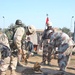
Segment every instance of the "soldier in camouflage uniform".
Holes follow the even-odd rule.
[[[1,70],[0,75],[6,75],[6,72],[10,63],[10,54],[11,56],[10,48],[8,40],[8,37],[6,36],[7,35],[1,32],[0,33],[0,72]]]
[[[17,47],[18,51],[19,62],[21,59],[20,58],[22,54],[23,51],[22,50],[21,45],[22,47],[21,42],[24,34],[26,33],[26,35],[30,35],[34,33],[35,33],[36,30],[34,26],[28,26],[24,28],[25,27],[21,27],[22,23],[21,20],[16,20],[16,23],[15,24],[20,26],[16,29],[16,31],[14,35],[14,43]]]
[[[11,71],[11,75],[16,75],[15,69],[16,69],[18,61],[20,63],[21,60],[24,53],[23,54],[22,46],[22,42],[24,38],[24,36],[33,34],[33,32],[34,34],[36,30],[34,26],[33,25],[24,27],[22,21],[18,19],[19,20],[16,20],[15,24],[11,30],[10,28],[11,32],[11,36],[10,34],[11,38],[10,39],[8,38],[10,43],[11,53],[12,51],[11,56],[10,62],[11,60],[10,65]],[[18,50],[17,54],[15,54],[15,50]],[[18,58],[17,59],[17,57],[18,57]]]
[[[47,27],[48,28],[44,30],[41,41],[41,46],[40,44],[41,48],[43,44],[43,54],[42,63],[45,64],[46,64],[46,60],[49,66],[50,64],[51,57],[50,59],[52,50],[47,48],[49,47],[47,45],[50,41],[50,32],[54,32],[54,30],[51,25],[52,24],[48,23]]]
[[[61,73],[60,71],[61,75],[64,75],[65,74],[65,70],[69,60],[71,53],[72,55],[73,45],[74,47],[73,41],[66,33],[62,32],[55,32],[57,33],[53,33],[50,38],[51,40],[51,41],[49,45],[51,47],[50,45],[53,45],[55,48],[55,46],[58,47],[58,51],[55,53],[58,54],[58,63]]]
[[[24,35],[29,35],[34,34],[36,30],[34,26],[32,26],[22,27],[22,23],[23,24],[21,20],[16,20],[15,25],[18,26],[16,29],[15,33],[13,37],[14,43],[16,47],[18,50],[18,62],[20,62],[22,58],[23,53],[24,55],[22,48],[22,43],[21,43]],[[14,62],[15,66],[16,64],[15,69],[17,65],[17,63],[16,65],[17,61],[15,59]],[[14,58],[13,57],[13,59],[14,59]]]

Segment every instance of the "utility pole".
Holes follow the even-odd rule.
[[[3,29],[5,25],[5,18],[6,17],[2,16],[3,20]]]
[[[70,31],[71,31],[73,26],[72,27],[73,21],[74,16],[72,16],[71,19]]]
[[[74,44],[75,42],[75,20],[74,22]]]

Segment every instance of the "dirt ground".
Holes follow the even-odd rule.
[[[42,61],[42,52],[41,52],[37,54],[36,55],[29,58],[28,60],[28,64],[26,65],[23,63],[24,66],[17,66],[17,67],[16,71],[17,75],[28,75],[26,74],[21,74],[23,73],[23,69],[24,70],[27,68],[32,68],[36,62],[37,62],[41,63]],[[52,75],[58,72],[59,68],[57,62],[57,60],[56,59],[52,59],[51,64],[52,66],[45,65],[41,65],[41,68],[42,72],[41,73],[33,74],[27,74],[30,75],[43,75],[43,73],[48,73],[48,75]],[[72,55],[71,60],[66,70],[67,74],[66,72],[66,75],[75,75],[75,55]],[[7,74],[8,75],[10,75],[10,71],[8,69]],[[28,71],[27,69],[26,71]]]

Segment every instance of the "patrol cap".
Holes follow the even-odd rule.
[[[51,21],[49,22],[48,20],[47,26],[52,26],[52,22]]]
[[[35,33],[36,32],[36,28],[32,25],[31,25],[27,27],[29,28],[28,29],[30,33]]]

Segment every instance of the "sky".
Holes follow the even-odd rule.
[[[75,0],[0,0],[0,28],[8,28],[6,27],[10,26],[10,24],[14,23],[15,25],[15,21],[18,19],[22,20],[23,23],[28,26],[29,25],[33,25],[37,28],[35,29],[43,29],[45,28],[46,16],[47,18],[46,14],[48,14],[49,19],[52,23],[52,26],[55,27],[61,28],[66,27],[71,29],[72,30],[73,30],[74,24],[74,22],[75,18],[71,16],[75,16]]]

